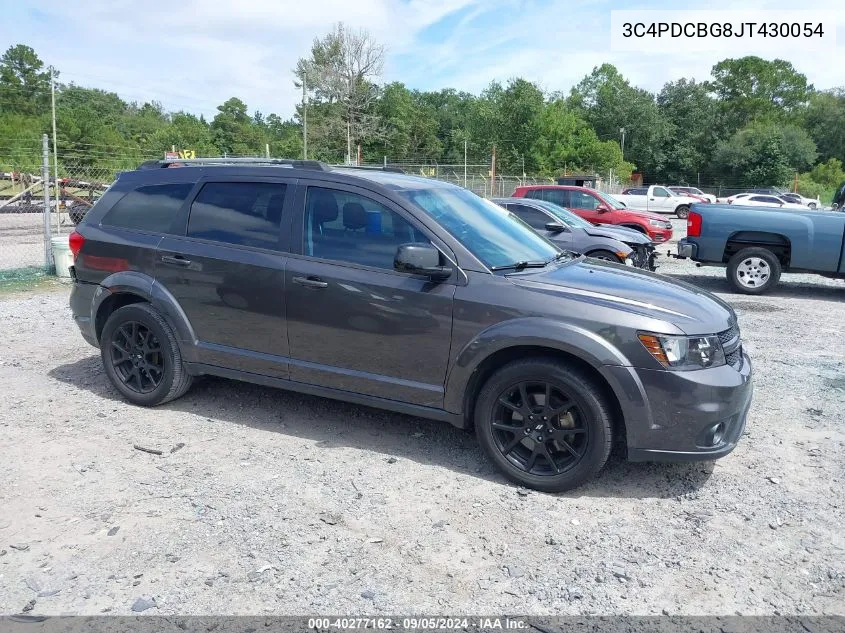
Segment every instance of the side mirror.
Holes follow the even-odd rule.
[[[394,269],[401,272],[425,275],[434,281],[443,281],[452,275],[453,270],[451,266],[440,266],[440,252],[431,244],[409,243],[398,245],[394,260]]]
[[[566,230],[566,228],[563,224],[555,222],[550,222],[544,225],[545,230],[554,233],[558,233],[562,232]]]
[[[604,203],[600,203],[596,208],[596,212],[601,213],[605,213],[610,211],[610,210]]]

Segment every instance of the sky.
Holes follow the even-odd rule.
[[[44,62],[59,69],[61,81],[114,91],[128,101],[157,101],[170,111],[182,110],[213,117],[217,105],[236,95],[253,110],[290,117],[301,94],[294,85],[292,71],[298,59],[308,55],[313,39],[330,31],[336,22],[367,29],[387,50],[383,81],[401,81],[412,89],[433,90],[449,87],[477,94],[492,81],[522,77],[537,83],[544,91],[567,91],[600,63],[613,63],[632,84],[656,92],[668,81],[683,77],[707,80],[711,66],[723,58],[758,52],[728,40],[708,51],[686,52],[682,41],[675,50],[653,53],[611,50],[611,10],[698,8],[719,16],[719,9],[737,8],[736,3],[719,0],[708,2],[638,2],[590,0],[187,0],[73,0],[0,0],[0,51],[20,42],[33,47]],[[845,85],[845,8],[835,15],[838,44],[822,52],[797,42],[777,55],[793,63],[819,90]],[[740,5],[765,20],[769,10],[795,8],[795,2],[751,0]],[[801,10],[836,10],[841,0],[805,0]],[[770,46],[762,57],[774,59]]]

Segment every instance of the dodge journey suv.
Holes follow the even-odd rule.
[[[159,161],[120,175],[69,237],[74,258],[71,309],[85,340],[100,348],[105,372],[120,394],[136,405],[156,406],[185,394],[195,376],[207,374],[269,385],[444,421],[475,432],[487,456],[510,480],[543,491],[562,491],[583,484],[604,466],[614,441],[622,442],[631,460],[711,460],[731,452],[742,433],[752,396],[751,364],[742,347],[735,314],[722,300],[693,287],[640,269],[578,256],[558,248],[510,212],[457,186],[383,170],[335,168],[313,161],[255,160],[251,163],[221,159],[185,161],[176,170]]]

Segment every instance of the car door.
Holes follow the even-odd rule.
[[[588,192],[577,190],[569,190],[569,205],[565,208],[568,208],[587,221],[598,224],[601,223],[608,223],[608,218],[604,217],[597,209],[602,201]]]
[[[285,316],[284,271],[289,234],[283,234],[281,228],[284,209],[292,203],[294,180],[276,179],[212,179],[201,181],[195,197],[186,209],[181,236],[165,236],[157,248],[156,279],[179,304],[193,330],[196,343],[186,360],[283,378],[288,378],[287,358],[289,351]]]
[[[286,269],[287,317],[292,381],[427,406],[441,407],[451,340],[452,314],[456,280],[434,283],[427,277],[396,271],[392,265],[398,245],[411,242],[434,243],[443,255],[453,259],[447,248],[418,224],[406,210],[375,193],[349,185],[303,182],[298,189],[293,233],[298,237]]]
[[[663,187],[654,186],[648,196],[648,210],[658,212],[667,212],[674,211],[674,201],[670,192]]]
[[[506,208],[529,225],[537,232],[548,239],[553,241],[562,248],[567,249],[572,249],[572,231],[562,223],[559,219],[554,217],[542,210],[522,204],[506,204]],[[546,225],[550,223],[554,223],[561,226],[563,230],[554,232],[546,230]]]

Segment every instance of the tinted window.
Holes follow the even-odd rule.
[[[354,193],[314,187],[309,187],[306,200],[305,225],[305,254],[319,258],[346,262],[392,270],[397,247],[405,243],[431,243],[422,233],[401,216],[376,201]]]
[[[665,189],[661,187],[658,187],[654,188],[653,193],[655,197],[671,197],[671,194]]]
[[[140,187],[130,192],[120,199],[102,220],[102,224],[118,227],[161,233],[169,233],[172,222],[181,206],[193,187],[193,183],[179,183],[146,186]]]
[[[572,208],[587,210],[595,210],[599,203],[599,200],[590,194],[580,191],[570,191],[571,197],[569,206]]]
[[[540,191],[542,194],[539,198],[545,201],[562,206],[569,206],[569,197],[570,191],[561,189],[544,189]]]
[[[553,221],[543,211],[522,205],[513,205],[509,209],[533,228],[537,229],[544,230],[546,224]]]
[[[285,184],[271,183],[230,182],[226,183],[206,183],[191,205],[187,236],[238,245],[275,249],[279,248],[280,225],[285,192]]]
[[[626,191],[625,195],[646,195],[647,191],[646,189],[640,188],[636,188],[627,190]]]

